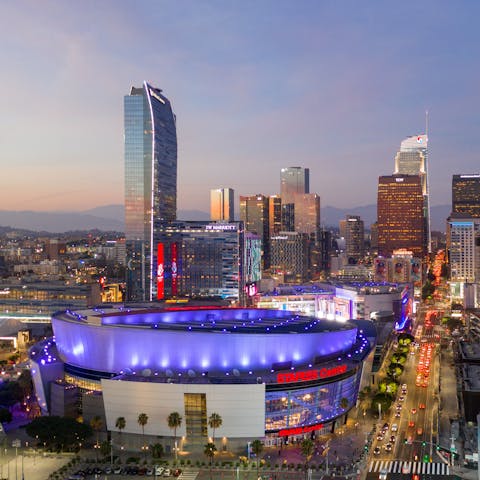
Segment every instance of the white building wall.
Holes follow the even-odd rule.
[[[202,393],[206,394],[207,418],[213,413],[217,413],[222,417],[223,425],[215,431],[216,438],[223,437],[235,438],[250,437],[263,437],[265,425],[265,384],[233,385],[185,384],[168,384],[162,383],[109,380],[101,380],[107,425],[107,429],[111,431],[118,431],[115,426],[117,417],[124,417],[126,421],[126,427],[122,432],[141,434],[142,430],[137,421],[139,414],[145,412],[148,416],[148,422],[145,426],[145,435],[173,436],[174,432],[168,427],[167,420],[168,415],[175,411],[179,412],[183,419],[181,427],[177,429],[177,437],[186,436],[186,427],[184,405],[184,393]],[[209,430],[209,436],[213,433]]]

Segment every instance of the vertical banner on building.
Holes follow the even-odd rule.
[[[171,286],[172,296],[176,296],[177,294],[178,289],[177,285],[178,269],[177,262],[178,252],[177,243],[175,242],[171,244],[171,275],[172,281]]]
[[[158,243],[157,246],[157,299],[160,300],[164,298],[164,247],[163,243]]]
[[[386,260],[383,258],[375,258],[374,263],[375,272],[374,277],[376,282],[385,282],[387,273]]]

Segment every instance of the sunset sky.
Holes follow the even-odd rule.
[[[84,210],[98,206],[123,203],[123,96],[147,79],[170,99],[177,117],[178,153],[178,208],[209,211],[209,189],[232,186],[236,195],[279,193],[280,168],[290,166],[310,167],[312,192],[320,194],[322,204],[345,208],[376,203],[377,177],[393,173],[394,157],[403,138],[425,131],[425,110],[429,111],[429,164],[431,205],[450,204],[452,174],[480,172],[480,28],[480,1],[352,1],[294,0],[62,1],[0,1],[0,179],[0,210]]]

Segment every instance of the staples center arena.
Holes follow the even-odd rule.
[[[145,434],[156,438],[175,436],[166,419],[171,412],[180,412],[182,423],[175,433],[183,449],[191,445],[204,445],[213,432],[208,425],[209,416],[214,412],[222,417],[222,425],[215,430],[215,437],[232,446],[256,438],[264,438],[267,444],[276,444],[288,437],[331,431],[337,419],[343,418],[356,402],[366,358],[372,349],[365,333],[354,321],[338,322],[297,315],[291,312],[267,309],[199,307],[167,309],[149,307],[57,312],[52,317],[54,337],[38,344],[30,350],[31,367],[37,397],[44,414],[78,416],[78,404],[85,420],[99,414],[104,418],[107,431],[118,431],[115,424],[118,417],[124,417],[127,423],[121,433],[135,443],[143,432],[137,421],[140,412],[148,414],[148,422],[144,427]]]

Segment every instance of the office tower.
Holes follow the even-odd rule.
[[[426,238],[424,233],[425,229],[424,212],[424,198],[422,190],[421,177],[417,175],[393,175],[379,177],[377,203],[378,253],[382,256],[391,256],[394,250],[403,249],[411,251],[413,255],[422,258],[427,252]]]
[[[452,182],[452,212],[455,213],[468,214],[475,218],[480,218],[480,174],[472,174],[470,175],[453,175]]]
[[[447,220],[447,249],[450,268],[450,282],[473,283],[480,279],[480,219],[474,218],[470,214],[452,213]]]
[[[353,259],[355,262],[363,258],[365,254],[364,227],[364,223],[359,216],[351,215],[347,215],[345,221],[345,225],[346,255],[348,260]]]
[[[276,235],[282,230],[282,214],[281,197],[278,195],[273,195],[269,197],[269,230],[271,236]]]
[[[127,288],[127,301],[148,301],[153,299],[154,276],[152,270],[155,260],[156,252],[153,234],[154,221],[172,222],[176,217],[177,158],[176,120],[169,100],[156,88],[145,82],[141,88],[132,87],[129,95],[124,96],[125,164],[125,223],[127,270],[126,284]]]
[[[244,306],[245,300],[246,275],[245,264],[247,258],[249,282],[257,281],[260,277],[260,264],[254,260],[259,258],[258,247],[255,246],[255,236],[246,242],[242,222],[208,222],[178,221],[168,223],[162,222],[155,226],[155,234],[158,241],[156,248],[158,252],[156,268],[158,274],[156,278],[156,296],[158,300],[176,296],[214,296],[231,299]]]
[[[246,231],[257,235],[261,238],[262,244],[262,264],[264,269],[268,269],[270,265],[270,249],[269,210],[269,197],[261,194],[249,196],[240,196],[240,219],[243,223]]]
[[[378,252],[378,224],[379,223],[375,222],[370,226],[370,254],[374,254],[374,253]]]
[[[234,222],[234,192],[232,188],[220,188],[210,190],[210,221],[219,221]]]
[[[271,238],[271,269],[274,273],[283,275],[285,282],[300,283],[308,280],[309,276],[310,244],[309,235],[296,232],[280,232],[280,234]]]
[[[416,175],[420,176],[421,182],[422,193],[424,201],[423,208],[423,214],[425,225],[424,229],[425,243],[427,247],[427,251],[431,252],[430,213],[429,198],[427,153],[428,139],[427,135],[419,135],[415,136],[410,136],[401,142],[400,150],[395,157],[395,169],[394,174],[403,175]]]
[[[283,230],[288,231],[294,231],[295,227],[295,194],[305,194],[309,193],[309,169],[301,167],[289,167],[287,168],[282,168],[280,176],[281,184],[281,190],[280,194],[282,201],[282,216]]]
[[[332,233],[324,228],[321,228],[319,236],[319,250],[320,254],[319,265],[320,270],[324,272],[329,272],[331,265],[330,258],[333,251],[333,246]]]
[[[315,242],[318,238],[320,227],[320,197],[314,193],[306,193],[304,194],[298,194],[294,195],[294,204],[295,232],[304,233],[314,235]]]

